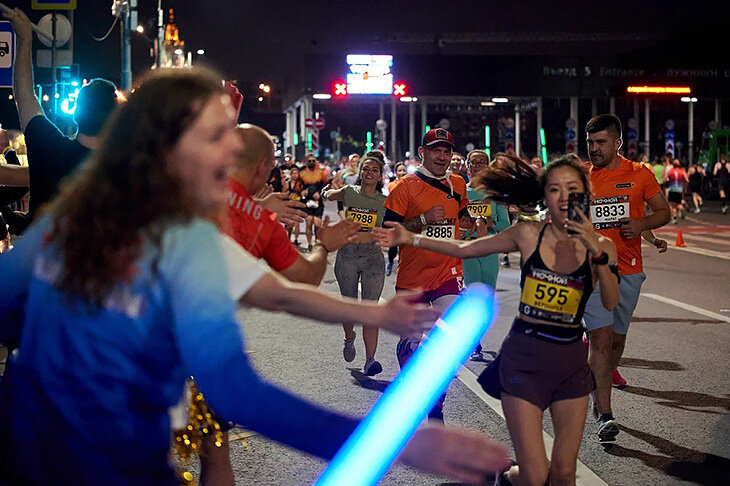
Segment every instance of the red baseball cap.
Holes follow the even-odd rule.
[[[435,128],[430,130],[425,134],[423,135],[422,140],[421,146],[431,146],[440,143],[445,143],[455,149],[455,144],[453,135],[445,129],[441,128]]]

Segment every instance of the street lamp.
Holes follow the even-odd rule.
[[[136,31],[141,34],[144,34],[145,30],[143,25],[139,24],[136,28]]]

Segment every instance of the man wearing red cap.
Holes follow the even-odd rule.
[[[388,196],[385,202],[386,213],[384,220],[402,223],[408,230],[431,237],[451,239],[459,239],[459,219],[468,218],[466,184],[461,176],[447,172],[455,146],[453,135],[443,128],[435,128],[425,133],[418,151],[421,162],[415,173],[404,176]],[[401,246],[396,282],[396,291],[422,291],[420,301],[445,311],[464,287],[461,260],[421,249],[415,246]],[[421,342],[402,337],[397,346],[397,356],[401,368]],[[443,420],[443,400],[444,396],[429,414],[429,418]]]

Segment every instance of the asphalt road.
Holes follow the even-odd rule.
[[[730,485],[730,383],[728,362],[730,355],[730,215],[719,215],[719,207],[708,204],[704,211],[656,233],[670,241],[671,249],[660,256],[652,246],[644,245],[646,280],[631,326],[625,354],[620,369],[630,386],[614,392],[614,412],[622,430],[614,446],[605,448],[597,442],[594,420],[589,416],[579,457],[578,485],[677,485],[681,484]],[[329,326],[281,314],[244,310],[240,312],[252,360],[263,376],[317,403],[358,416],[364,416],[399,370],[395,357],[396,337],[382,332],[377,356],[385,371],[372,379],[361,375],[365,350],[358,332],[357,357],[353,363],[346,363],[341,356],[343,334],[340,326]],[[238,484],[275,485],[311,485],[324,468],[325,462],[276,444],[260,436],[239,431],[232,445],[232,459]],[[450,387],[445,409],[445,424],[477,430],[509,445],[507,430],[496,401],[491,408],[472,380],[487,364],[470,361]],[[482,343],[486,351],[496,352],[515,314],[519,295],[517,257],[512,255],[512,269],[502,269],[496,289],[501,313]],[[382,485],[420,485],[453,484],[444,479],[421,474],[398,464],[382,479]],[[331,265],[334,261],[334,254],[321,287],[323,291],[339,293]],[[386,300],[394,294],[395,273],[387,279],[383,296]],[[674,248],[677,230],[681,229],[687,248]],[[548,442],[552,435],[550,416],[546,414],[544,431]]]

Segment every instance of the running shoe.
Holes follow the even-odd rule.
[[[699,207],[697,207],[694,209],[694,213],[700,213],[701,211]]]
[[[722,214],[726,214],[727,212],[727,206],[723,206],[722,209]]]
[[[389,261],[386,264],[385,270],[385,274],[386,276],[390,276],[392,272],[393,263]]]
[[[618,425],[611,414],[602,414],[599,418],[597,423],[598,429],[598,436],[599,442],[611,442],[615,441],[616,437],[620,431]]]
[[[615,387],[619,388],[623,388],[627,386],[627,382],[622,376],[617,369],[614,369],[612,375],[612,385]]]
[[[382,365],[377,361],[373,358],[367,358],[366,362],[363,369],[363,374],[366,376],[373,376],[378,374],[382,372]]]
[[[590,404],[591,412],[595,420],[598,421],[601,415],[598,410],[597,403],[594,396],[591,393],[590,398]]]
[[[472,361],[485,361],[482,350],[482,347],[480,343],[476,348],[471,355],[469,359]]]
[[[505,267],[505,268],[509,268],[510,266],[509,258],[508,255],[504,255],[504,256],[501,261],[501,265]]]
[[[355,340],[353,337],[353,340],[349,340],[345,339],[343,345],[343,357],[346,362],[352,362],[356,356]]]

